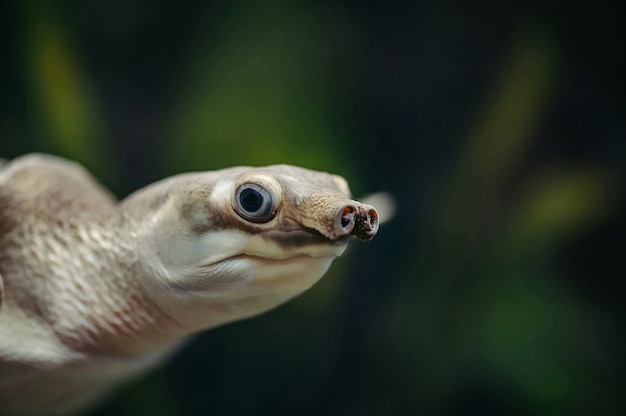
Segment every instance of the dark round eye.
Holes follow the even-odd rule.
[[[248,220],[254,222],[266,222],[273,218],[274,213],[272,197],[270,192],[263,187],[259,185],[251,183],[247,183],[239,186],[236,191],[235,200],[236,209],[239,215]]]

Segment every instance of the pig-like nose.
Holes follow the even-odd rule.
[[[378,213],[372,206],[352,201],[354,202],[342,205],[335,215],[334,222],[334,233],[336,237],[340,237],[350,235],[365,241],[370,240],[375,236],[378,230]]]

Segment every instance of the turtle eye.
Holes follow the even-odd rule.
[[[235,196],[235,208],[238,214],[249,221],[260,223],[267,222],[273,218],[274,214],[272,196],[268,190],[258,184],[250,183],[244,183],[238,187]]]

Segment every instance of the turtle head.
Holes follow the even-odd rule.
[[[303,292],[321,278],[335,258],[342,254],[353,237],[368,241],[377,233],[379,222],[377,210],[369,205],[352,200],[347,183],[341,176],[284,165],[260,168],[239,167],[212,172],[182,175],[157,185],[159,192],[153,192],[151,204],[145,204],[141,230],[137,237],[143,248],[142,258],[151,268],[146,285],[157,285],[150,290],[159,306],[186,326],[201,329],[258,314],[274,307]]]

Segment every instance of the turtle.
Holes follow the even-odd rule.
[[[241,166],[212,171],[185,173],[165,178],[136,191],[119,201],[78,163],[52,155],[30,153],[0,165],[0,415],[64,415],[82,411],[105,399],[116,387],[165,361],[195,333],[266,312],[304,292],[320,279],[353,238],[368,241],[376,235],[380,223],[379,212],[371,205],[353,200],[346,180],[338,175],[287,165],[256,167]]]

